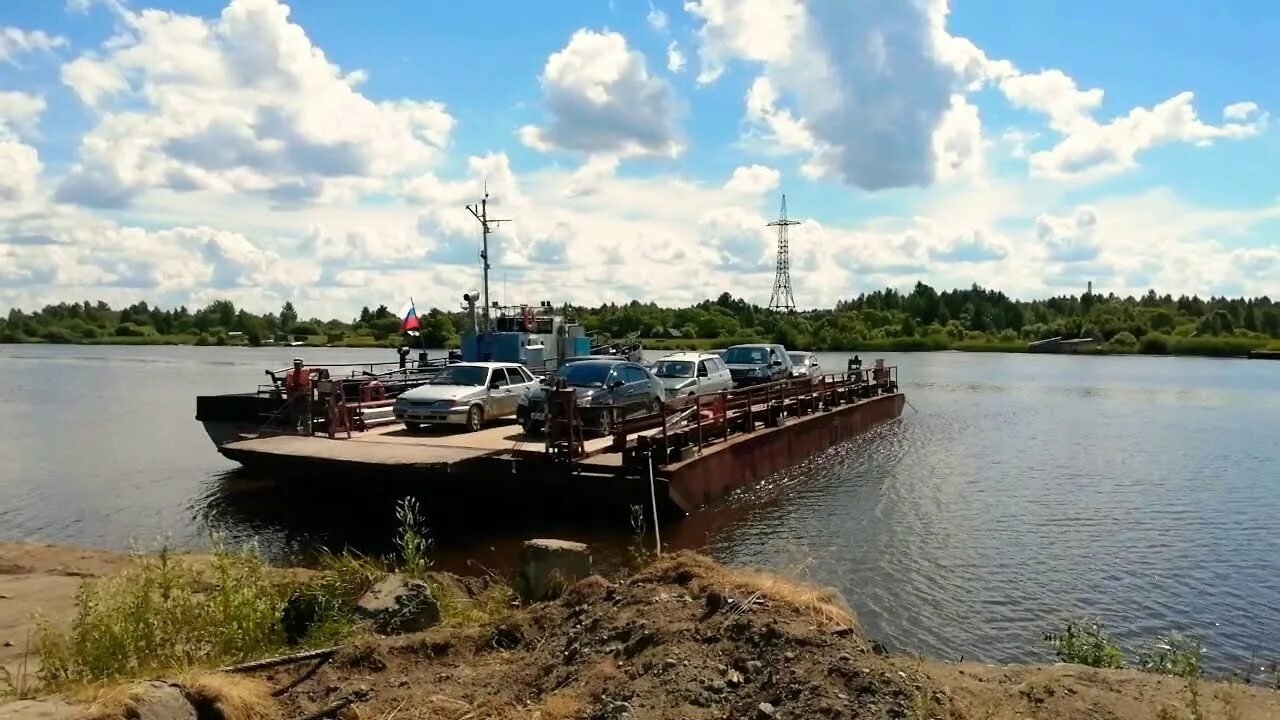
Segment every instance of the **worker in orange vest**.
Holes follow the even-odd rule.
[[[293,368],[287,372],[284,382],[286,393],[291,428],[309,434],[311,428],[312,370],[305,368],[302,358],[293,358]]]

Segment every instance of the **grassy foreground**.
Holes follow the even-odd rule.
[[[32,651],[40,666],[32,678],[9,674],[0,679],[0,701],[53,693],[90,705],[90,716],[102,720],[131,717],[137,679],[161,677],[173,680],[192,703],[225,720],[258,720],[308,716],[364,685],[358,717],[421,717],[561,720],[807,717],[862,718],[1122,718],[1247,720],[1280,716],[1275,673],[1248,678],[1249,684],[1204,679],[1198,644],[1188,638],[1162,637],[1133,656],[1119,649],[1095,622],[1074,622],[1044,636],[1044,647],[1065,665],[995,666],[888,655],[860,631],[856,618],[838,594],[799,579],[747,569],[730,569],[688,552],[644,560],[643,566],[615,579],[586,578],[554,601],[521,605],[507,583],[491,582],[474,596],[450,588],[460,580],[430,571],[425,536],[413,530],[401,533],[397,557],[386,562],[345,555],[328,555],[315,569],[289,570],[268,567],[252,550],[221,550],[208,557],[138,555],[113,573],[85,582],[75,616],[66,624],[42,622]],[[355,618],[354,599],[392,568],[424,578],[443,599],[441,624],[421,634],[376,637]],[[344,648],[294,689],[278,692],[303,676],[303,665],[230,675],[215,670],[225,665],[335,644]],[[290,638],[287,608],[303,597],[320,610],[301,637]],[[412,508],[402,508],[402,519],[413,520]]]

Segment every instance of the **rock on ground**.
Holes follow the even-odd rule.
[[[582,543],[552,539],[535,539],[524,542],[521,568],[522,593],[527,600],[537,601],[556,598],[570,586],[591,575],[591,559],[587,545]]]
[[[357,604],[357,614],[371,621],[378,633],[388,635],[421,631],[440,622],[441,616],[439,601],[427,583],[392,573],[383,579],[360,598]]]
[[[196,720],[197,716],[195,708],[191,705],[180,687],[173,684],[157,681],[140,684],[138,698],[132,703],[133,711],[129,716],[138,720]]]

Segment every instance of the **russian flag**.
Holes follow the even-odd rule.
[[[407,332],[413,330],[420,330],[421,324],[412,299],[409,304],[402,308],[400,315],[402,319],[401,326],[401,332]]]

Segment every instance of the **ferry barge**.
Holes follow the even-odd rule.
[[[518,364],[536,374],[547,374],[570,358],[593,354],[640,356],[639,344],[594,343],[582,326],[555,312],[549,302],[514,308],[484,308],[484,326],[477,325],[478,292],[464,294],[469,320],[460,351],[451,358],[432,360],[423,355],[411,366],[403,349],[397,367],[335,365],[316,368],[317,380],[311,388],[311,417],[301,432],[280,432],[279,421],[286,404],[277,371],[267,371],[273,382],[251,393],[197,397],[197,415],[221,454],[249,469],[286,477],[404,483],[431,496],[438,506],[506,508],[535,513],[557,508],[588,517],[587,507],[629,508],[651,505],[655,514],[678,518],[722,497],[899,418],[907,401],[898,384],[897,369],[878,361],[868,369],[852,361],[844,373],[771,378],[747,387],[657,401],[641,415],[628,417],[623,406],[591,407],[592,413],[613,413],[602,438],[590,435],[578,392],[561,378],[549,381],[542,393],[543,432],[533,437],[513,421],[473,432],[420,434],[394,423],[395,397],[427,381],[454,361]],[[489,222],[482,206],[470,209],[484,227],[486,257]],[[488,263],[484,262],[486,299]]]

